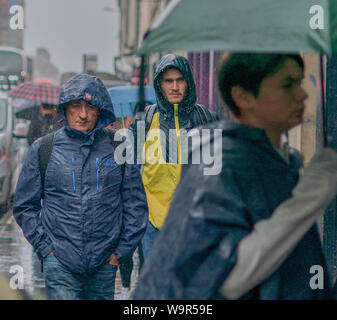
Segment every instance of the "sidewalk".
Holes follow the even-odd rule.
[[[45,294],[44,290],[45,286],[44,280],[40,268],[40,263],[31,246],[24,237],[21,230],[16,223],[11,213],[8,213],[0,218],[0,272],[6,275],[10,278],[17,273],[18,268],[22,267],[24,278],[24,290],[35,300],[45,300]],[[131,291],[135,288],[138,278],[139,259],[137,249],[133,257],[134,266],[131,277]],[[116,277],[115,288],[115,299],[120,301],[122,287],[119,269],[118,269]]]

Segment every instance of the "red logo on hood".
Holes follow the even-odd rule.
[[[92,97],[91,94],[87,93],[86,92],[85,97],[86,99],[90,101],[91,99],[92,101]]]

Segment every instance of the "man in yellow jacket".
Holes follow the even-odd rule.
[[[154,86],[156,94],[157,103],[148,107],[145,114],[145,142],[139,153],[142,159],[142,179],[146,193],[149,211],[149,220],[146,232],[142,240],[144,259],[148,256],[158,230],[163,226],[173,194],[180,180],[182,158],[181,133],[186,132],[200,125],[217,120],[216,114],[196,102],[196,93],[194,80],[189,63],[184,57],[173,54],[167,54],[159,61],[154,71]],[[134,135],[135,141],[137,141],[136,120],[130,127]]]

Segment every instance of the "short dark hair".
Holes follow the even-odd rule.
[[[43,103],[42,106],[44,109],[52,109],[57,106],[52,104],[47,104]]]
[[[185,80],[187,80],[184,74],[179,68],[175,66],[170,65],[166,67],[158,74],[157,79],[159,87],[160,85],[160,84],[166,71],[171,70],[176,70],[180,72]]]
[[[231,111],[236,115],[240,115],[240,110],[232,99],[231,90],[233,86],[238,86],[251,93],[256,97],[258,96],[261,84],[264,78],[277,72],[288,59],[294,59],[298,64],[300,68],[304,71],[304,62],[301,56],[297,54],[263,54],[241,53],[232,53],[226,59],[226,55],[222,57],[218,65],[217,78],[218,92]]]

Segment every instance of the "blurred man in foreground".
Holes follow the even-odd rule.
[[[329,299],[331,295],[328,271],[322,251],[319,234],[315,222],[323,213],[337,192],[337,154],[329,148],[318,151],[300,177],[302,158],[298,151],[291,148],[284,150],[280,147],[281,134],[302,122],[307,94],[301,85],[304,74],[304,63],[299,55],[233,54],[218,67],[218,85],[221,95],[236,120],[230,123],[218,122],[206,128],[222,130],[221,147],[213,151],[222,155],[221,173],[217,175],[204,175],[202,170],[207,164],[184,166],[182,179],[175,194],[165,223],[153,248],[153,253],[144,265],[134,299],[213,299],[217,298],[240,299]],[[311,274],[313,268],[318,266],[323,270],[320,275],[320,289],[315,284],[315,274]],[[216,139],[204,141],[202,146],[216,146]]]

